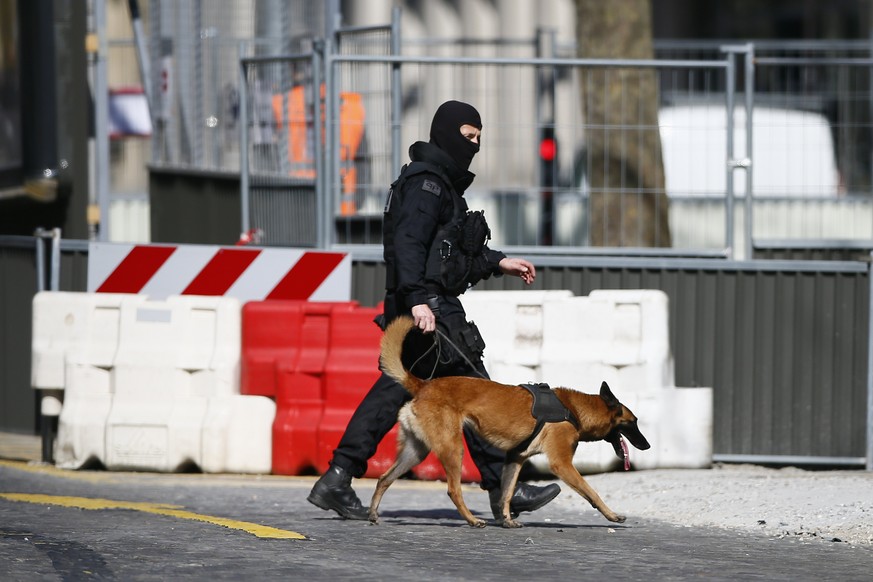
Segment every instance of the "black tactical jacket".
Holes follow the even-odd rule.
[[[466,212],[468,206],[462,196],[475,177],[471,172],[457,168],[450,156],[434,144],[416,141],[409,149],[411,163],[403,169],[411,175],[396,182],[398,191],[393,192],[386,207],[386,227],[383,233],[384,255],[388,271],[386,289],[386,315],[389,321],[399,314],[409,312],[413,306],[428,303],[428,297],[439,296],[446,300],[445,293],[438,281],[427,277],[426,270],[427,260],[438,230],[453,220],[458,212]],[[505,256],[503,252],[487,249],[486,256],[493,275],[501,275],[498,264]],[[456,297],[450,303],[462,310]]]

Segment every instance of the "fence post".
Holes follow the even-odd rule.
[[[35,247],[36,278],[37,292],[45,291],[47,288],[45,278],[45,253],[43,243],[43,239],[47,232],[42,228],[37,228],[34,233]]]
[[[395,61],[392,65],[392,83],[391,88],[392,108],[391,112],[392,124],[392,144],[391,148],[392,174],[398,173],[402,164],[401,153],[402,94],[401,64]],[[395,6],[392,11],[391,38],[391,54],[396,57],[401,55],[401,10],[400,6]]]
[[[734,54],[729,49],[723,48],[726,53],[727,66],[726,73],[726,152],[727,156],[726,165],[725,226],[725,245],[727,250],[728,258],[733,259],[735,255],[734,242],[734,182],[733,178],[734,162],[734,118],[735,66]]]
[[[50,289],[55,292],[60,290],[60,252],[61,230],[60,228],[53,228],[51,232],[50,274]]]
[[[755,72],[754,63],[754,44],[748,43],[745,47],[744,57],[745,65],[744,85],[746,117],[746,159],[747,163],[742,166],[745,171],[746,194],[745,199],[745,227],[746,259],[750,260],[754,258],[753,253],[753,219],[754,207],[753,174],[754,170],[753,159],[753,134],[754,130],[753,121],[754,95],[755,86],[754,79]]]
[[[98,45],[94,51],[92,70],[94,87],[93,91],[94,101],[94,154],[95,172],[94,183],[96,195],[96,204],[99,211],[99,219],[96,239],[103,242],[109,241],[110,214],[110,172],[108,63],[108,47],[106,29],[106,0],[96,0],[93,6],[93,26],[98,39]]]
[[[339,102],[336,63],[334,52],[336,46],[334,37],[325,40],[325,124],[326,163],[325,168],[325,223],[327,227],[325,235],[328,247],[334,240],[334,217],[335,209],[339,206],[334,202],[338,199],[340,184],[339,178],[340,172],[340,145],[338,121],[339,117]]]
[[[868,471],[873,471],[873,252],[871,252],[868,270],[868,343],[867,366],[867,403],[866,426],[866,450],[865,469]]]
[[[729,65],[726,91],[728,116],[728,164],[726,204],[729,219],[730,255],[734,259],[734,209],[735,193],[733,175],[733,170],[740,169],[745,170],[744,223],[744,259],[752,259],[752,215],[753,203],[752,180],[753,103],[754,83],[754,44],[748,43],[740,46],[724,46],[720,49],[727,54]],[[746,138],[745,142],[746,154],[741,160],[734,157],[734,112],[735,76],[736,72],[734,57],[741,52],[744,56],[744,77],[743,81]]]
[[[312,83],[310,89],[313,94],[311,102],[313,103],[313,150],[315,161],[316,223],[316,239],[318,248],[327,249],[330,242],[330,212],[325,163],[326,147],[322,133],[326,129],[320,121],[322,104],[321,88],[323,83],[322,76],[322,69],[324,62],[325,41],[316,38],[313,44],[313,51],[311,63],[312,75]]]
[[[240,192],[241,214],[241,236],[250,231],[249,199],[249,151],[248,110],[247,63],[244,59],[244,45],[241,41],[239,45],[239,57],[240,69],[239,92],[240,109],[239,114],[240,124]]]
[[[60,252],[61,232],[60,228],[54,228],[50,231],[39,227],[34,234],[36,249],[35,257],[37,276],[37,292],[49,290],[57,292],[60,288]],[[41,461],[47,463],[54,463],[53,449],[63,397],[62,391],[53,389],[39,389],[40,409]],[[51,239],[51,247],[48,259],[48,270],[46,264],[45,239]],[[46,283],[46,275],[47,271],[49,276]]]

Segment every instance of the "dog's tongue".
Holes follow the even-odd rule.
[[[623,437],[619,436],[620,445],[623,453],[624,463],[624,470],[626,471],[630,470],[629,450],[627,444],[623,438]]]

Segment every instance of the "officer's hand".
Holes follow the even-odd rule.
[[[525,259],[517,258],[513,258],[505,257],[499,263],[499,267],[504,274],[517,276],[521,278],[525,283],[529,285],[534,281],[536,274],[534,265]]]
[[[415,325],[425,333],[431,333],[435,331],[436,327],[436,320],[435,316],[430,308],[427,304],[420,304],[413,307],[411,311],[414,319]]]

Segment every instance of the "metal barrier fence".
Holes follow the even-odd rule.
[[[718,41],[655,41],[656,60],[629,68],[620,61],[593,63],[563,57],[573,53],[545,30],[531,40],[461,39],[448,46],[444,39],[401,39],[398,16],[387,26],[329,29],[324,6],[302,2],[229,2],[189,6],[152,0],[150,28],[151,81],[158,103],[151,163],[162,169],[255,173],[244,190],[243,230],[258,231],[261,243],[324,246],[339,243],[379,243],[384,193],[406,159],[405,149],[413,140],[426,138],[430,116],[441,99],[461,97],[478,105],[485,117],[484,147],[473,168],[480,174],[468,195],[472,205],[486,208],[498,245],[550,244],[564,247],[635,246],[642,223],[621,240],[605,233],[598,199],[621,197],[620,215],[631,216],[648,200],[662,200],[656,213],[666,210],[669,229],[662,227],[654,242],[683,252],[718,252],[738,258],[750,257],[756,240],[873,238],[871,159],[873,155],[869,42],[767,42],[732,45]],[[314,150],[310,165],[322,164],[313,181],[260,164],[271,147],[276,161],[286,159],[278,130],[270,147],[255,134],[265,128],[241,127],[241,91],[251,99],[264,97],[260,79],[286,75],[266,70],[240,76],[234,62],[292,54],[290,68],[318,67],[324,87],[325,125],[307,121]],[[606,102],[614,109],[626,106],[636,84],[647,76],[657,76],[658,122],[640,122],[630,110],[617,122],[585,118],[584,104],[611,80],[622,84]],[[634,140],[659,140],[665,175],[664,185],[634,187]],[[590,146],[596,132],[609,133],[611,169],[632,161],[619,171],[618,183],[597,181]],[[545,131],[554,129],[558,147],[556,163],[544,171],[538,148]],[[341,113],[351,97],[362,114],[357,129]],[[240,152],[240,130],[248,135],[248,152]],[[243,154],[254,164],[248,169],[238,165]],[[361,135],[350,148],[347,134]],[[315,126],[323,129],[321,141],[315,141]],[[248,78],[251,86],[240,88],[240,78]]]
[[[343,216],[343,227],[350,231],[364,201],[372,198],[366,192],[367,185],[372,184],[371,169],[387,162],[378,156],[399,159],[398,153],[391,151],[393,119],[379,115],[385,111],[377,105],[391,94],[392,74],[380,75],[367,66],[348,71],[344,83],[356,87],[354,91],[333,91],[322,76],[321,55],[327,46],[321,42],[315,44],[316,50],[304,56],[241,58],[241,119],[243,129],[241,143],[241,200],[244,232],[254,231],[259,243],[299,246],[327,246],[333,224],[326,221],[326,217]],[[389,54],[394,51],[391,28],[380,26],[339,29],[335,35],[339,54]],[[328,197],[316,194],[328,190],[326,177],[337,171],[340,200],[336,208],[327,206]],[[335,102],[339,124],[327,125],[327,104]],[[334,144],[335,158],[327,158],[324,143]],[[369,128],[390,128],[381,132]]]
[[[204,3],[185,3],[150,0],[149,54],[151,78],[147,80],[155,97],[154,136],[152,142],[152,164],[198,170],[239,171],[239,59],[247,57],[294,54],[311,51],[313,34],[324,30],[324,8],[321,3],[297,1],[265,0],[254,2],[232,0]]]
[[[729,261],[721,259],[560,255],[560,248],[546,253],[542,248],[526,253],[539,268],[535,289],[565,289],[584,296],[594,289],[662,289],[669,297],[669,334],[678,386],[711,386],[714,390],[713,452],[717,461],[833,465],[873,468],[873,360],[870,261],[835,261],[781,260]],[[0,236],[0,280],[18,282],[14,285],[0,285],[0,343],[7,348],[0,351],[0,429],[35,430],[39,421],[36,395],[30,384],[31,307],[34,294],[41,288],[86,291],[88,242],[58,239],[57,233],[44,233],[48,238]],[[379,248],[350,247],[353,262],[352,298],[365,306],[380,302],[384,268]],[[516,277],[492,278],[479,285],[484,290],[518,290],[523,285]]]
[[[546,255],[542,248],[529,250],[539,273],[534,288],[572,290],[575,295],[586,295],[595,289],[660,289],[669,296],[670,344],[675,363],[676,384],[680,386],[712,386],[714,390],[713,459],[726,462],[862,466],[873,469],[873,382],[870,365],[871,298],[869,264],[861,262],[785,260],[731,261],[713,259],[560,255],[560,248]],[[378,281],[384,280],[384,264],[378,251],[349,247],[354,253],[353,297],[367,305],[380,299]],[[485,280],[476,287],[485,290],[520,290],[524,285],[512,277]]]
[[[650,165],[638,144],[644,141],[656,144],[652,156],[661,156],[658,124],[641,122],[640,113],[633,108],[622,110],[620,94],[614,101],[607,101],[602,116],[585,119],[579,103],[594,99],[606,83],[617,82],[619,94],[628,93],[649,76],[656,78],[662,93],[699,99],[716,112],[719,100],[724,113],[733,94],[713,94],[704,87],[731,73],[733,61],[609,61],[569,59],[504,59],[326,55],[327,85],[335,87],[334,94],[361,89],[344,81],[357,66],[380,67],[383,72],[369,77],[385,78],[393,68],[400,68],[402,96],[415,95],[415,100],[403,97],[400,138],[404,148],[417,139],[427,140],[432,113],[444,99],[460,99],[476,104],[484,119],[483,146],[471,169],[479,175],[466,196],[472,206],[486,208],[496,245],[534,245],[548,239],[561,246],[588,246],[593,239],[606,240],[606,246],[643,246],[619,240],[610,241],[596,229],[604,229],[601,217],[591,211],[601,198],[616,195],[627,201],[629,213],[639,204],[654,206],[666,203],[664,185],[634,175],[638,168]],[[379,162],[391,160],[390,152],[372,148],[372,183],[358,185],[357,211],[379,221],[386,188],[400,168]],[[543,99],[553,94],[548,123],[557,141],[560,169],[542,169],[539,147],[543,128]],[[616,171],[598,181],[592,181],[593,154],[586,144],[601,134],[608,137],[610,150],[600,163],[613,164]],[[731,145],[724,125],[732,121],[724,114],[721,128],[711,131],[712,147],[723,154],[720,167],[723,187],[733,179],[726,167]],[[543,69],[554,70],[559,86],[538,96],[533,90]],[[369,103],[387,118],[395,101],[387,94]],[[337,106],[328,109],[327,126],[335,135],[343,124]],[[694,130],[696,120],[687,114],[672,121],[674,130]],[[726,225],[729,215],[723,211],[720,229],[724,236],[716,249],[724,249],[733,231]],[[341,160],[336,143],[328,143],[327,160]],[[654,241],[657,246],[670,246],[669,233],[663,232]],[[368,135],[388,132],[386,127],[367,125]],[[329,183],[328,196],[336,199],[336,181]],[[335,180],[341,172],[328,166],[328,175]],[[704,86],[702,90],[689,86],[693,83]],[[641,221],[639,230],[651,228]],[[723,196],[722,203],[733,201]],[[548,177],[552,185],[544,186]]]
[[[868,85],[870,62],[861,58],[832,62],[755,58],[753,46],[730,47],[721,61],[596,61],[580,59],[508,59],[381,56],[324,51],[325,124],[307,122],[312,142],[316,125],[323,133],[324,149],[315,148],[314,166],[320,159],[324,170],[313,184],[322,214],[316,221],[322,232],[310,244],[380,243],[381,210],[386,190],[405,158],[401,150],[417,139],[427,139],[430,115],[443,100],[453,98],[475,102],[485,121],[483,148],[472,169],[480,174],[467,195],[470,205],[486,209],[497,245],[618,246],[640,246],[632,228],[627,240],[608,239],[597,201],[601,197],[622,197],[621,213],[631,214],[639,204],[666,205],[670,226],[655,237],[654,244],[688,252],[721,252],[739,258],[750,256],[756,240],[873,238],[869,169],[860,161],[866,154],[865,137],[873,132],[869,116],[860,110],[866,95],[834,89],[830,99],[845,121],[837,124],[810,107],[801,111],[796,104],[803,96],[795,91],[779,102],[777,92],[759,100],[756,79],[772,77],[775,68],[788,77],[811,75],[816,68],[839,67],[847,85]],[[636,110],[624,110],[586,119],[580,104],[612,82],[620,83],[615,98],[606,101],[606,107],[623,108],[623,100],[646,75],[656,78],[659,105],[658,122],[642,123]],[[649,164],[637,144],[647,140],[658,144],[652,155],[663,159],[664,183],[638,182],[633,169]],[[609,136],[608,153],[595,162],[615,165],[617,177],[592,179],[593,158],[588,145],[599,132]],[[544,127],[553,130],[558,144],[558,159],[547,177],[538,153]],[[344,111],[353,96],[361,114],[352,120]],[[741,91],[715,89],[736,86],[740,70],[749,84]],[[355,127],[362,139],[350,150],[348,136]],[[543,71],[556,82],[551,88],[542,85]],[[285,137],[274,131],[279,149]],[[277,188],[288,187],[277,174]],[[638,231],[653,228],[640,221]],[[248,133],[261,131],[248,123]]]
[[[298,57],[242,59],[241,104],[241,126],[252,129],[243,132],[241,146],[242,232],[255,231],[255,241],[265,244],[282,244],[294,246],[312,246],[324,238],[317,231],[318,219],[322,212],[317,208],[316,177],[321,174],[322,157],[316,144],[321,142],[322,127],[314,121],[320,116],[318,69],[313,63],[313,55],[303,55]]]

